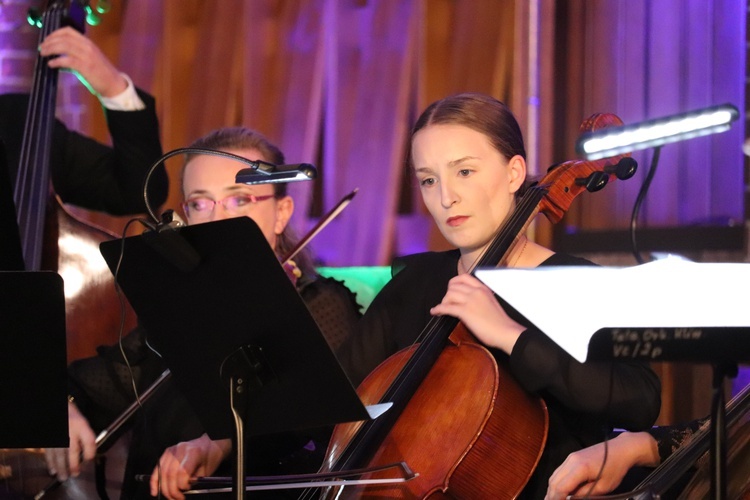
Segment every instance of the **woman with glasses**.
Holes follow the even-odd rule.
[[[198,224],[235,217],[247,216],[255,221],[279,257],[285,256],[295,246],[296,238],[288,224],[294,210],[294,204],[283,183],[248,185],[235,183],[235,174],[246,166],[227,157],[203,154],[187,156],[182,174],[183,206],[188,224]],[[149,484],[134,481],[136,474],[150,474],[164,450],[175,443],[189,441],[179,449],[190,451],[189,457],[183,454],[181,460],[208,453],[213,460],[209,475],[231,451],[230,440],[210,442],[183,396],[168,382],[147,401],[137,418],[125,473],[121,498],[149,498]],[[100,356],[73,363],[70,368],[71,392],[81,413],[73,426],[87,428],[86,416],[94,429],[105,428],[134,398],[128,371],[118,345],[100,349]],[[302,251],[287,272],[332,349],[336,349],[352,331],[360,313],[353,294],[339,282],[316,274],[308,254]],[[305,433],[287,433],[253,439],[250,445],[254,452],[247,458],[250,471],[255,474],[314,472],[322,461],[329,430]],[[280,150],[258,132],[241,127],[219,129],[196,141],[190,147],[228,152],[253,160],[283,165],[284,157]],[[149,386],[166,369],[160,357],[149,349],[146,332],[139,327],[124,338],[124,349],[140,392]],[[159,477],[164,485],[172,484],[169,466],[161,468]]]

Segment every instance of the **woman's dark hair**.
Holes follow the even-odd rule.
[[[463,125],[475,130],[487,136],[494,147],[509,160],[517,154],[526,159],[526,154],[521,130],[514,116],[508,107],[500,101],[488,95],[477,93],[463,93],[444,98],[431,104],[420,116],[413,128],[411,133],[412,137],[417,132],[428,125],[435,124],[454,124]]]
[[[259,132],[243,127],[226,127],[215,130],[193,142],[189,147],[222,151],[227,152],[228,150],[253,149],[260,151],[266,161],[279,165],[285,163],[284,155],[280,149]],[[274,194],[277,199],[287,195],[287,183],[273,183]],[[186,155],[185,164],[192,160],[195,155]]]
[[[244,127],[226,127],[215,130],[193,142],[189,147],[222,151],[227,152],[231,150],[246,150],[253,149],[259,151],[263,156],[262,160],[279,165],[285,163],[285,158],[281,150],[261,133]],[[287,224],[284,230],[277,238],[275,252],[280,257],[288,255],[299,241],[291,225]],[[302,272],[309,277],[315,276],[315,270],[309,253],[304,249],[293,259]],[[274,197],[279,200],[287,195],[287,183],[273,183]],[[186,166],[196,155],[186,155],[185,164]],[[183,164],[183,175],[185,168]]]

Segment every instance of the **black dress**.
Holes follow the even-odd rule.
[[[528,327],[519,338],[510,356],[499,350],[491,349],[495,358],[507,360],[512,375],[527,392],[538,394],[547,402],[550,423],[547,443],[541,460],[523,494],[526,498],[544,498],[549,476],[571,452],[601,441],[612,427],[640,430],[648,429],[658,416],[660,405],[660,384],[658,378],[644,363],[579,363],[502,300],[502,304],[512,317]],[[358,384],[381,362],[393,353],[412,344],[430,318],[429,309],[442,301],[449,280],[457,275],[458,250],[444,252],[432,252],[414,255],[396,261],[393,267],[394,277],[374,300],[360,322],[356,333],[342,347],[337,356],[354,384]],[[562,254],[554,254],[541,265],[591,265],[590,261]]]
[[[135,419],[123,484],[122,498],[150,498],[148,483],[135,481],[135,474],[150,474],[166,448],[179,442],[193,439],[203,435],[203,427],[185,398],[171,381],[167,381],[145,404],[142,412]],[[74,362],[69,368],[70,390],[79,408],[96,432],[108,426],[134,399],[129,371],[123,360],[118,345],[99,348],[99,356]],[[247,466],[249,474],[262,475],[315,472],[322,462],[331,429],[318,429],[307,432],[289,433],[253,438],[247,444],[248,451]],[[340,282],[330,278],[307,279],[303,277],[297,283],[298,291],[333,350],[352,332],[360,313],[353,294]],[[141,328],[137,328],[124,338],[123,345],[139,391],[143,391],[156,380],[166,367],[160,357],[148,347],[146,332]],[[276,498],[284,493],[276,492]]]

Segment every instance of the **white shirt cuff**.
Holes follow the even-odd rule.
[[[129,76],[124,73],[121,73],[126,80],[128,85],[126,89],[121,93],[111,97],[98,96],[101,103],[105,108],[114,111],[135,111],[145,109],[145,105],[136,92],[135,87]]]

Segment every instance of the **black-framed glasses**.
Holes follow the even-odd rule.
[[[273,198],[275,194],[263,195],[259,196],[248,194],[235,194],[226,197],[220,200],[215,200],[205,197],[197,197],[186,200],[182,205],[184,211],[187,216],[196,219],[208,218],[212,214],[217,203],[222,205],[225,211],[232,215],[237,215],[245,213],[251,206],[265,200]]]

